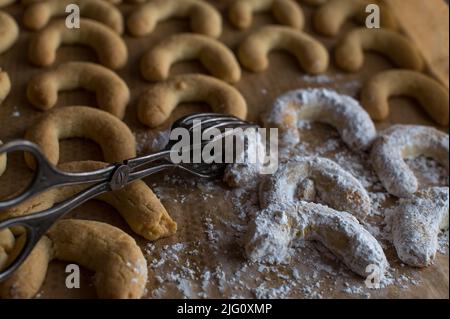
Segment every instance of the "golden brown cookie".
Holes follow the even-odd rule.
[[[9,94],[11,89],[11,84],[10,79],[7,73],[0,68],[0,106],[1,106],[3,102]]]
[[[364,25],[367,17],[366,8],[368,4],[377,4],[380,9],[380,23],[381,27],[394,30],[398,28],[396,18],[386,6],[379,2],[371,0],[329,0],[317,10],[314,16],[314,25],[316,31],[323,35],[330,36],[334,36],[338,34],[342,26],[347,20],[352,19],[360,24]]]
[[[125,114],[126,108],[130,98],[130,92],[126,83],[114,72],[100,65],[86,62],[68,62],[60,65],[54,69],[40,74],[32,78],[28,84],[27,91],[27,96],[30,102],[37,108],[41,110],[47,110],[53,108],[57,102],[59,91],[72,90],[82,88],[96,93],[98,107],[122,119]]]
[[[147,262],[135,240],[123,231],[107,224],[93,221],[68,219],[59,221],[49,230],[48,234],[41,239],[31,254],[15,273],[4,282],[0,284],[0,294],[2,298],[31,298],[37,294],[45,279],[48,265],[54,259],[69,262],[73,262],[79,265],[95,271],[95,284],[97,292],[99,298],[114,299],[141,298],[144,293],[148,275]]]
[[[319,74],[327,71],[329,60],[329,55],[327,49],[319,42],[312,37],[298,30],[282,26],[265,26],[250,34],[241,44],[238,55],[241,64],[248,69],[254,72],[260,72],[266,70],[269,65],[269,61],[268,56],[271,51],[278,50],[287,51],[296,57],[300,65],[307,73],[314,74]]]
[[[123,39],[115,32],[101,23],[88,19],[81,18],[80,21],[80,29],[68,29],[65,25],[65,20],[55,20],[49,24],[32,38],[29,48],[29,59],[34,64],[42,67],[52,65],[56,59],[56,52],[59,47],[64,44],[70,45],[79,44],[90,46],[96,51],[99,61],[105,66],[112,69],[120,69],[127,63],[128,57],[128,53],[126,45]]]
[[[394,31],[383,29],[376,29],[358,28],[351,31],[340,40],[335,49],[335,61],[338,67],[347,72],[356,72],[364,65],[364,51],[372,51],[383,55],[398,67],[408,69],[419,71],[423,69],[424,65],[423,59],[420,53],[412,42],[404,36]]]
[[[52,18],[56,17],[67,16],[66,7],[71,4],[77,5],[79,7],[81,16],[101,22],[115,31],[120,34],[124,32],[124,24],[122,14],[118,8],[108,2],[101,0],[45,0],[33,3],[26,8],[23,18],[24,25],[28,28],[34,30],[39,30],[46,26]]]
[[[70,138],[86,138],[95,141],[102,149],[105,161],[111,163],[119,162],[136,157],[136,144],[134,136],[126,124],[114,116],[104,111],[88,107],[80,106],[71,106],[67,107],[58,108],[46,114],[34,125],[27,130],[25,138],[35,143],[39,146],[50,162],[56,165],[59,161],[59,140]],[[35,166],[34,158],[31,155],[26,153],[24,158],[31,169]]]
[[[383,120],[387,118],[389,114],[389,99],[392,97],[402,96],[415,99],[436,123],[445,126],[449,124],[449,95],[448,90],[437,81],[419,72],[404,70],[391,70],[375,74],[364,86],[361,93],[361,101],[366,110],[374,120]]]
[[[190,18],[191,29],[195,32],[216,38],[220,36],[222,32],[222,20],[221,15],[214,6],[205,1],[199,0],[185,0],[181,1],[175,0],[150,0],[134,10],[128,18],[127,23],[129,32],[134,36],[144,36],[153,32],[157,24],[162,21],[173,18]]]
[[[164,82],[158,83],[152,86],[141,95],[138,106],[138,116],[140,121],[144,124],[150,127],[156,127],[164,123],[169,117],[178,104],[185,102],[205,102],[210,105],[214,112],[233,115],[242,119],[245,119],[247,115],[247,105],[245,100],[238,90],[225,82],[212,77],[198,74],[191,75],[182,75],[173,77]]]
[[[0,54],[1,54],[9,49],[14,45],[18,38],[19,34],[19,29],[17,24],[15,20],[8,14],[0,10]]]
[[[230,83],[239,82],[241,75],[241,69],[232,51],[224,44],[210,37],[202,35],[190,33],[176,34],[162,40],[150,50],[142,57],[140,66],[143,77],[150,81],[159,81],[166,80],[169,76],[170,69],[172,65],[178,62],[187,60],[198,59],[209,72],[216,77]]]
[[[234,2],[230,5],[228,15],[230,22],[236,27],[242,30],[249,28],[252,23],[253,17],[252,18],[253,13],[265,11],[271,11],[277,21],[281,24],[289,26],[298,29],[303,29],[304,23],[304,14],[299,5],[293,0],[234,0]]]

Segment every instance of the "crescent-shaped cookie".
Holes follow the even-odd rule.
[[[260,72],[266,70],[269,65],[269,61],[268,56],[271,51],[280,50],[288,52],[295,56],[301,66],[307,73],[314,74],[324,73],[328,69],[329,57],[327,49],[318,41],[312,37],[301,31],[282,26],[264,26],[250,34],[240,45],[238,54],[241,64],[252,72]]]
[[[294,0],[235,0],[230,6],[228,10],[228,16],[231,23],[236,27],[242,30],[250,27],[252,23],[254,13],[266,11],[271,11],[276,20],[281,24],[289,26],[296,29],[303,29],[305,18],[300,6]]]
[[[147,262],[135,240],[123,231],[110,225],[94,221],[82,220],[68,220],[58,221],[38,243],[31,254],[15,273],[4,282],[0,284],[0,294],[2,298],[31,298],[37,294],[45,279],[49,263],[54,259],[69,262],[74,262],[95,272],[95,284],[98,297],[108,299],[132,299],[141,298],[144,293],[148,275]]]
[[[81,88],[95,92],[99,108],[112,114],[121,119],[124,117],[127,105],[130,99],[130,92],[126,83],[114,72],[98,64],[83,62],[68,62],[60,65],[53,69],[37,75],[29,81],[27,89],[27,96],[30,102],[37,108],[41,110],[47,110],[53,108],[57,102],[59,91],[72,90]]]
[[[298,129],[298,124],[299,120],[316,121],[328,124],[337,129],[342,139],[350,148],[360,150],[365,150],[370,147],[376,135],[376,130],[374,124],[367,113],[356,100],[348,96],[339,94],[333,90],[323,89],[304,89],[289,92],[277,98],[272,108],[266,117],[264,122],[266,127],[274,127],[279,128],[280,142],[285,145],[296,145],[300,140]]]
[[[80,21],[80,29],[70,29],[65,26],[65,20],[56,20],[47,25],[44,29],[35,34],[30,43],[29,50],[29,58],[32,63],[41,67],[50,66],[55,62],[57,49],[64,44],[70,45],[79,44],[85,45],[93,48],[97,54],[99,61],[105,66],[112,69],[120,69],[127,63],[128,57],[127,47],[123,39],[115,32],[106,26],[93,20],[81,18]]]
[[[146,80],[153,81],[162,81],[168,79],[171,66],[178,62],[187,60],[198,59],[209,72],[214,76],[227,82],[232,83],[238,82],[241,77],[241,70],[234,54],[226,45],[210,37],[202,35],[190,33],[183,33],[170,36],[162,40],[150,50],[142,57],[140,66],[142,75]]]
[[[302,241],[316,241],[322,244],[352,271],[363,277],[367,277],[366,267],[370,265],[377,265],[380,275],[383,275],[389,266],[382,248],[376,239],[351,215],[345,212],[341,212],[319,204],[304,202],[293,202],[280,205],[273,205],[258,213],[255,219],[250,222],[245,249],[247,257],[254,262],[283,263],[288,257],[290,248]]]
[[[144,124],[150,127],[156,127],[164,123],[169,117],[178,104],[185,102],[205,102],[210,105],[214,112],[233,115],[242,119],[245,119],[247,115],[247,105],[245,100],[237,89],[227,83],[212,77],[198,74],[191,75],[182,75],[173,77],[164,82],[157,83],[149,88],[141,95],[138,106],[138,116],[140,121]]]
[[[217,38],[222,34],[222,20],[221,15],[214,6],[205,1],[197,0],[185,0],[181,1],[175,0],[151,0],[141,5],[132,12],[127,21],[128,31],[134,36],[144,36],[153,32],[157,24],[162,21],[173,18],[189,18],[191,27],[194,32]]]
[[[364,86],[361,93],[361,102],[372,118],[376,120],[383,120],[387,118],[389,114],[389,99],[392,97],[403,96],[415,99],[436,123],[445,126],[449,125],[449,95],[448,90],[437,81],[419,72],[407,70],[391,70],[375,74]]]
[[[13,46],[17,40],[19,36],[19,29],[17,24],[15,20],[8,14],[0,10],[0,54],[2,54]]]
[[[34,125],[27,130],[25,138],[37,144],[43,153],[52,164],[57,165],[59,161],[59,140],[70,138],[86,138],[96,142],[102,149],[105,161],[109,163],[115,163],[136,157],[136,144],[134,136],[126,124],[114,116],[106,112],[93,108],[81,106],[66,107],[58,108],[46,114]],[[35,161],[31,154],[25,153],[25,159],[30,168],[35,168]]]
[[[410,39],[394,31],[383,29],[376,29],[358,28],[351,31],[339,41],[335,49],[335,61],[338,67],[347,72],[356,72],[364,65],[364,51],[372,51],[381,54],[387,58],[398,67],[408,69],[420,71],[424,66],[424,61],[419,51]]]
[[[370,155],[373,167],[383,185],[389,193],[399,197],[408,197],[417,192],[419,185],[417,178],[405,162],[405,158],[416,157],[422,155],[432,157],[448,170],[449,168],[449,135],[432,127],[409,125],[394,125],[381,133],[375,141]]]
[[[71,4],[77,5],[80,10],[80,15],[100,22],[109,27],[120,34],[124,32],[124,24],[122,14],[118,8],[108,2],[101,0],[45,0],[30,4],[26,9],[23,16],[24,25],[28,28],[34,30],[39,30],[46,26],[52,18],[56,17],[67,16],[66,7]]]
[[[393,210],[391,218],[393,242],[399,257],[406,264],[416,267],[428,267],[434,260],[438,245],[438,235],[441,230],[448,230],[449,224],[449,187],[434,187],[421,190],[408,199],[400,199],[398,204]]]
[[[9,94],[11,89],[11,82],[9,77],[7,73],[0,68],[0,106],[1,106],[3,102]]]
[[[134,232],[148,240],[153,241],[173,235],[177,229],[177,225],[170,216],[160,201],[153,192],[144,182],[139,180],[127,186],[123,189],[103,194],[96,198],[110,205],[116,209]],[[81,192],[89,187],[89,185],[80,185],[78,186],[69,186],[48,191],[3,212],[0,218],[0,220],[4,220],[34,213],[46,210],[52,207],[56,204],[64,201]],[[63,171],[72,173],[79,172],[87,172],[101,169],[107,166],[107,163],[88,161],[64,163],[57,167]]]
[[[366,191],[360,182],[336,163],[328,159],[319,157],[304,157],[288,163],[281,166],[276,173],[265,179],[260,184],[259,195],[261,208],[264,209],[273,204],[280,203],[286,203],[298,200],[303,201],[314,202],[319,198],[323,203],[332,208],[339,211],[345,211],[350,213],[360,220],[364,220],[371,210],[371,201]]]
[[[338,34],[343,25],[347,20],[352,19],[359,23],[364,25],[367,16],[366,9],[367,5],[372,4],[378,5],[380,9],[380,25],[382,28],[397,29],[398,25],[396,18],[386,6],[380,3],[369,0],[329,0],[318,9],[315,14],[313,19],[315,30],[319,33],[326,36],[334,36]]]

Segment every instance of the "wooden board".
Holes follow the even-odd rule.
[[[151,267],[146,297],[176,298],[181,297],[263,297],[256,288],[267,283],[267,297],[287,282],[280,274],[289,275],[293,265],[299,266],[301,276],[296,287],[291,292],[274,294],[278,297],[311,298],[317,297],[332,298],[357,298],[366,297],[391,298],[449,298],[448,257],[439,254],[434,265],[422,270],[417,270],[401,266],[391,246],[387,248],[390,263],[395,269],[396,278],[406,277],[417,279],[417,285],[393,285],[374,291],[363,289],[350,294],[345,292],[346,283],[352,287],[360,287],[363,283],[361,279],[342,269],[341,265],[310,245],[302,250],[291,264],[278,266],[263,272],[259,271],[258,266],[245,263],[239,238],[225,234],[232,229],[228,223],[240,226],[244,221],[238,218],[239,209],[232,202],[233,191],[221,183],[206,183],[173,179],[175,172],[168,172],[150,177],[146,181],[159,195],[170,214],[178,222],[179,232],[174,236],[151,244],[135,236],[145,253]],[[236,85],[249,103],[249,120],[259,121],[261,114],[269,108],[276,97],[289,90],[308,87],[331,87],[351,95],[357,95],[360,85],[378,71],[393,67],[380,56],[369,54],[362,70],[356,74],[342,74],[332,65],[327,75],[332,81],[306,77],[292,57],[282,53],[273,53],[271,57],[270,69],[260,74],[244,72],[242,80]],[[26,99],[26,85],[31,76],[42,71],[28,63],[27,55],[30,33],[22,25],[20,38],[14,48],[0,57],[0,64],[11,76],[13,88],[9,97],[0,108],[0,139],[6,141],[23,137],[25,130],[43,114],[33,108]],[[136,120],[136,102],[141,92],[149,85],[140,76],[138,62],[143,53],[157,41],[169,34],[188,31],[188,22],[179,20],[161,23],[152,35],[142,38],[125,37],[130,52],[129,63],[119,74],[126,80],[132,92],[132,99],[126,114],[125,121],[141,140],[145,136],[149,142],[141,148],[150,152],[153,141],[175,118],[193,111],[208,110],[204,105],[184,105],[177,109],[170,120],[160,128],[150,131]],[[39,296],[45,298],[86,298],[95,297],[95,291],[91,279],[92,273],[84,269],[81,289],[67,290],[64,285],[65,280],[64,263],[53,262]],[[390,117],[385,121],[376,125],[380,130],[395,123],[434,125],[428,116],[411,101],[403,99],[393,99]],[[10,156],[7,173],[0,178],[0,195],[5,195],[17,190],[25,185],[31,174],[26,168],[21,154]],[[71,213],[71,217],[101,220],[117,226],[132,234],[120,217],[111,207],[96,201],[91,201]],[[75,139],[62,142],[61,153],[61,162],[86,159],[103,160],[99,147],[88,141]],[[80,60],[96,61],[95,53],[84,47],[64,47],[59,50],[56,64],[67,61]],[[68,105],[96,105],[94,96],[82,91],[59,94],[58,108]],[[235,50],[238,44],[251,30],[240,32],[232,28],[224,18],[224,31],[221,40]],[[306,30],[316,36],[331,49],[338,38],[329,39],[316,35],[311,28],[311,16],[315,9],[304,5],[307,21]],[[172,70],[173,74],[191,72],[205,72],[197,63],[181,63]],[[331,128],[319,127],[311,138],[326,140],[331,133]],[[260,25],[274,22],[270,15],[261,14],[256,16],[252,29]],[[15,5],[5,10],[21,21],[21,7]],[[332,274],[325,269],[316,271],[314,262],[325,262],[333,269]],[[224,13],[227,1],[211,1]],[[132,9],[132,5],[120,5],[126,15]],[[214,242],[214,232],[223,234]],[[166,261],[161,265],[157,265],[160,260]],[[353,27],[350,22],[345,29]]]

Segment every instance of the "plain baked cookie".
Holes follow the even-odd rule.
[[[300,142],[300,137],[298,129],[299,125],[302,121],[316,121],[330,125],[338,131],[342,139],[349,148],[359,150],[367,150],[371,145],[377,134],[374,124],[367,113],[356,100],[349,96],[339,94],[333,90],[323,89],[302,89],[289,92],[277,98],[268,114],[264,118],[265,127],[275,127],[279,129],[280,140],[283,145],[294,145]]]
[[[370,156],[373,167],[383,185],[389,193],[398,197],[409,197],[413,194],[418,191],[419,185],[418,181],[413,172],[408,166],[404,159],[417,157],[421,155],[433,158],[449,171],[449,135],[432,127],[413,125],[395,125],[378,134],[380,135],[375,141]]]
[[[17,40],[19,35],[19,29],[17,24],[15,20],[8,14],[0,10],[0,54],[2,54],[13,46]]]
[[[430,77],[419,72],[404,70],[391,70],[377,73],[365,83],[361,93],[361,101],[366,110],[374,120],[383,120],[387,118],[389,114],[389,99],[392,97],[403,96],[415,99],[436,123],[445,126],[449,125],[449,95],[448,90],[437,81]]]
[[[44,67],[52,65],[55,62],[57,50],[62,44],[71,45],[79,44],[88,46],[93,48],[97,54],[99,61],[105,66],[112,69],[120,69],[126,65],[128,58],[128,54],[127,47],[124,41],[118,34],[108,27],[96,21],[88,19],[80,18],[80,29],[68,29],[65,25],[65,20],[61,19],[52,21],[43,29],[33,36],[30,43],[28,55],[31,62],[37,66]]]
[[[156,127],[164,123],[170,116],[173,111],[180,103],[187,102],[205,102],[211,107],[214,112],[233,115],[244,120],[247,115],[247,105],[245,100],[238,90],[225,82],[209,76],[197,74],[190,75],[181,75],[170,78],[167,81],[158,83],[152,86],[141,95],[138,106],[138,118],[144,124],[150,127]]]
[[[286,51],[295,56],[303,69],[310,74],[319,74],[327,71],[329,60],[328,50],[318,41],[304,32],[284,26],[272,26],[262,27],[253,32],[240,44],[238,54],[241,64],[252,72],[260,72],[266,70],[269,65],[269,61],[268,56],[271,51],[278,50]]]
[[[367,17],[366,8],[368,4],[377,4],[380,9],[380,24],[382,28],[397,29],[398,25],[396,18],[389,9],[379,1],[369,0],[329,0],[316,11],[313,19],[315,30],[319,33],[326,36],[333,36],[337,35],[344,24],[347,20],[351,19],[359,24],[364,25]]]
[[[58,92],[68,90],[73,90],[81,88],[95,92],[99,108],[112,114],[121,119],[124,117],[126,109],[130,99],[130,92],[126,83],[114,72],[100,65],[86,62],[69,62],[60,65],[53,69],[37,75],[30,79],[27,88],[27,96],[30,102],[37,108],[41,110],[47,110],[52,108],[56,105],[58,97]]]
[[[173,18],[189,18],[192,31],[216,38],[220,36],[222,32],[222,19],[221,15],[214,6],[205,1],[199,0],[185,0],[181,1],[175,0],[150,0],[135,9],[128,18],[127,23],[129,32],[134,36],[144,36],[153,32],[158,22]]]
[[[3,102],[9,94],[11,89],[11,84],[10,79],[7,73],[0,68],[0,108]]]
[[[136,157],[136,144],[134,136],[126,124],[114,116],[104,111],[88,107],[80,106],[70,106],[55,109],[47,113],[34,125],[27,130],[25,138],[37,144],[43,153],[53,165],[57,165],[59,161],[59,140],[70,138],[86,138],[96,142],[102,149],[105,161],[109,163],[114,163],[119,162]],[[25,160],[30,168],[35,168],[35,161],[32,155],[25,153]]]
[[[397,32],[384,29],[377,29],[357,28],[349,32],[340,40],[335,49],[335,61],[338,67],[347,72],[356,72],[364,65],[364,51],[372,51],[383,55],[387,58],[394,64],[400,68],[415,70],[420,71],[424,68],[424,62],[421,54],[412,41]]]
[[[252,23],[254,13],[266,11],[271,11],[276,20],[281,24],[289,26],[298,29],[303,29],[305,18],[300,6],[293,0],[234,0],[228,10],[228,16],[231,23],[236,27],[242,30],[250,27]]]
[[[25,262],[4,282],[0,284],[0,294],[2,298],[32,298],[37,294],[45,279],[49,263],[54,259],[69,262],[74,262],[95,272],[95,277],[94,281],[98,297],[108,299],[134,299],[141,298],[144,294],[148,276],[147,262],[135,240],[123,231],[110,225],[94,221],[65,219],[58,221],[39,242]]]
[[[24,25],[28,28],[34,30],[38,30],[46,26],[51,19],[55,17],[67,16],[66,8],[70,3],[78,6],[80,10],[80,16],[99,21],[120,34],[124,32],[124,24],[122,14],[118,8],[108,2],[101,0],[44,0],[30,4],[25,10],[23,17]]]
[[[207,70],[214,76],[227,82],[232,83],[238,82],[241,77],[241,70],[234,54],[226,45],[215,39],[203,35],[190,33],[183,33],[170,36],[162,40],[151,49],[142,57],[140,65],[142,75],[146,80],[153,81],[159,81],[166,80],[169,76],[171,66],[178,62],[187,60],[198,59]]]

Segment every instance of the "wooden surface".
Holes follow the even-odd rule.
[[[205,269],[213,270],[220,266],[228,278],[245,264],[239,240],[231,236],[213,246],[207,234],[208,230],[204,222],[205,218],[211,221],[217,231],[227,232],[226,220],[243,223],[236,218],[237,210],[230,200],[232,191],[219,182],[205,186],[199,182],[173,181],[173,171],[146,179],[147,183],[155,189],[172,217],[177,221],[179,230],[175,236],[155,242],[152,252],[145,253],[149,263],[164,256],[168,246],[181,242],[185,245],[176,263],[172,259],[161,267],[150,269],[147,297],[183,297],[187,294],[180,292],[179,285],[158,281],[156,276],[166,275],[175,270],[182,272],[180,267],[188,261],[196,272],[188,283],[192,292],[188,296],[209,297],[256,297],[253,288],[265,281],[275,285],[282,285],[284,281],[272,273],[261,276],[255,265],[247,265],[244,285],[235,284],[222,287],[223,282],[214,277],[210,279],[207,291],[203,294],[198,294],[204,281],[203,274]],[[342,74],[332,64],[327,74],[335,80],[330,83],[319,83],[308,79],[291,56],[280,53],[273,53],[269,70],[260,74],[244,73],[241,81],[236,85],[249,103],[249,120],[258,121],[262,112],[268,109],[275,98],[286,91],[305,87],[324,86],[338,89],[344,93],[357,96],[360,85],[376,72],[392,67],[389,62],[377,55],[368,54],[364,68],[356,74]],[[448,257],[439,254],[434,265],[422,270],[400,267],[391,246],[386,252],[397,276],[405,275],[420,279],[420,284],[400,289],[398,285],[392,285],[384,289],[354,294],[342,293],[342,287],[347,283],[361,286],[361,280],[347,271],[341,276],[331,276],[320,271],[320,296],[327,298],[358,298],[366,296],[384,298],[449,298]],[[0,56],[0,64],[11,76],[13,88],[9,97],[0,108],[0,140],[7,141],[24,136],[25,130],[43,114],[29,104],[25,96],[26,86],[30,76],[42,71],[28,63],[27,54],[30,33],[21,26],[20,40],[12,50]],[[147,135],[149,143],[175,118],[192,111],[208,110],[204,105],[184,105],[178,108],[166,125],[150,132],[136,120],[136,103],[140,93],[150,84],[142,80],[138,68],[140,56],[159,39],[170,34],[188,30],[188,22],[179,20],[161,23],[152,35],[142,38],[125,37],[130,55],[127,67],[118,72],[127,82],[132,92],[132,99],[126,114],[125,121],[138,136]],[[95,291],[91,281],[91,272],[83,270],[82,289],[68,291],[64,286],[64,263],[54,262],[49,269],[47,279],[39,296],[46,298],[84,298],[95,297]],[[428,116],[411,101],[404,99],[393,99],[390,117],[382,123],[376,123],[379,130],[395,123],[434,125]],[[8,171],[0,179],[0,195],[9,194],[24,186],[30,175],[20,154],[15,154],[9,158]],[[108,222],[131,233],[120,217],[111,207],[94,200],[73,211],[71,217],[94,219]],[[89,141],[75,139],[62,142],[61,162],[87,159],[102,160],[100,148]],[[59,50],[56,64],[67,61],[78,60],[97,61],[94,53],[85,47],[65,47]],[[59,94],[58,108],[68,105],[97,105],[92,95],[82,91]],[[234,49],[250,30],[243,32],[235,31],[224,18],[224,31],[221,40]],[[304,276],[310,276],[314,268],[314,260],[323,260],[316,249],[308,248],[295,259],[300,264],[301,259],[310,258],[312,263],[301,265]],[[307,17],[307,29],[331,49],[338,38],[329,39],[318,36],[311,30],[311,15],[315,9],[303,6]],[[190,72],[205,72],[197,63],[183,63],[173,68],[172,74]],[[274,22],[270,16],[262,14],[255,17],[254,28],[260,25]],[[285,297],[311,298],[315,296],[299,288]],[[21,21],[21,8],[16,5],[5,10]],[[288,272],[292,265],[285,265],[274,269],[278,274]],[[136,236],[138,243],[148,252],[148,243]],[[214,3],[223,11],[227,1],[209,1]],[[341,266],[334,261],[330,261],[330,267],[340,270]],[[126,15],[133,6],[120,5]],[[331,128],[320,128],[325,131],[323,139],[330,134]],[[353,27],[350,22],[345,29]],[[144,147],[148,152],[152,147]]]

